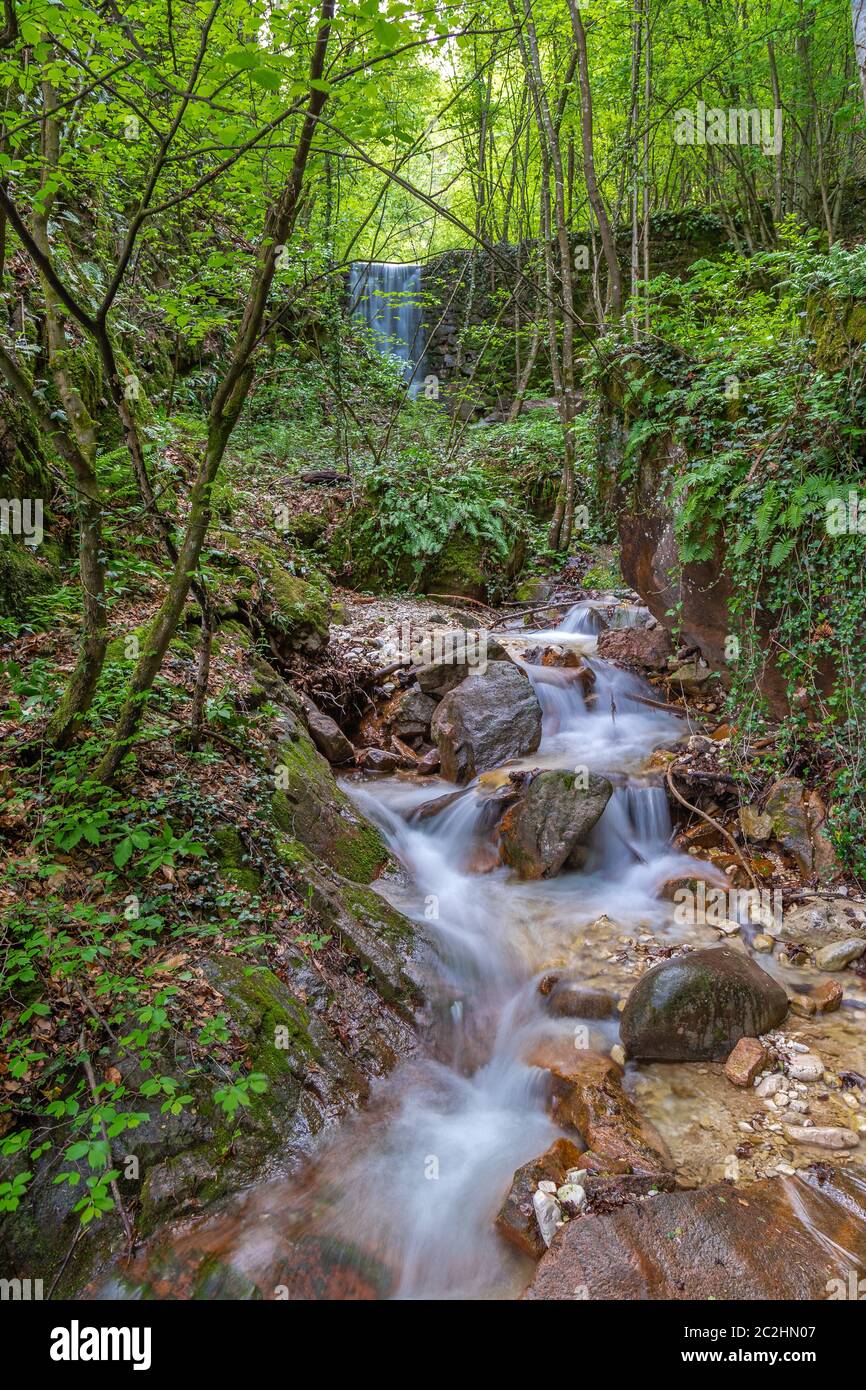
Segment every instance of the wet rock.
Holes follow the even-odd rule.
[[[832,845],[821,828],[826,818],[826,809],[816,793],[807,792],[802,782],[793,776],[774,782],[766,799],[765,812],[771,819],[774,836],[796,863],[802,873],[828,879],[834,877],[838,870]]]
[[[725,1075],[737,1087],[749,1087],[764,1066],[767,1059],[766,1049],[758,1039],[743,1036],[725,1061]]]
[[[388,703],[382,715],[382,722],[391,732],[401,738],[425,737],[429,731],[431,720],[436,707],[436,700],[422,691],[410,689],[397,694]]]
[[[574,1048],[566,1038],[541,1043],[528,1058],[529,1064],[543,1068],[551,1074],[553,1114],[557,1123],[578,1132],[589,1150],[598,1156],[607,1168],[612,1163],[624,1165],[624,1171],[657,1174],[670,1169],[671,1162],[664,1143],[651,1124],[643,1118],[622,1087],[621,1070],[611,1058],[588,1050]]]
[[[442,652],[433,660],[417,669],[416,680],[423,693],[436,699],[441,699],[470,676],[479,672],[484,663],[481,658],[488,663],[512,662],[508,651],[493,637],[486,635],[483,643],[475,634],[468,636],[463,630],[453,630],[446,634]]]
[[[843,1001],[843,988],[837,981],[833,980],[824,983],[813,990],[810,997],[817,1012],[822,1013],[834,1012],[840,1008]]]
[[[540,1182],[551,1181],[559,1188],[565,1182],[568,1171],[579,1166],[580,1152],[572,1141],[561,1137],[543,1156],[527,1163],[515,1171],[510,1190],[496,1218],[496,1227],[505,1238],[535,1259],[540,1258],[546,1248],[533,1207],[533,1196]]]
[[[669,635],[661,626],[654,629],[623,628],[603,632],[599,635],[597,649],[600,657],[644,670],[652,671],[665,669],[672,649]]]
[[[532,1204],[538,1228],[542,1240],[545,1247],[549,1247],[562,1219],[562,1210],[555,1196],[540,1189],[533,1194]]]
[[[470,675],[446,695],[437,708],[432,721],[432,735],[439,750],[443,775],[453,782],[464,783],[483,771],[493,768],[506,761],[533,753],[538,747],[541,737],[542,714],[540,705],[525,672],[512,662],[491,661],[483,675]]]
[[[438,771],[440,767],[440,755],[438,749],[434,748],[424,753],[418,762],[416,772],[420,775],[430,775]]]
[[[758,1037],[778,1025],[786,1015],[789,1001],[783,988],[747,956],[729,947],[715,947],[687,953],[655,965],[640,979],[629,996],[621,1020],[621,1037],[628,1056],[636,1060],[724,1060],[741,1037]]]
[[[274,1275],[274,1287],[287,1290],[282,1296],[292,1300],[311,1301],[369,1301],[386,1299],[393,1293],[396,1281],[392,1272],[374,1256],[335,1236],[316,1236],[310,1235],[292,1243],[285,1259]]]
[[[858,932],[866,939],[866,904],[856,904],[837,898],[816,897],[790,908],[785,914],[782,926],[781,935],[784,940],[800,944],[813,953],[834,942],[852,939]]]
[[[609,780],[593,773],[588,776],[585,788],[575,772],[564,770],[545,770],[536,774],[518,800],[506,812],[500,824],[500,841],[503,862],[515,869],[521,879],[534,880],[552,876],[559,872],[577,845],[583,843],[603,813],[613,789]]]
[[[783,1128],[784,1135],[791,1143],[835,1151],[855,1148],[859,1142],[859,1135],[848,1129],[828,1126],[804,1126],[785,1124]]]
[[[367,771],[372,771],[384,773],[391,773],[400,769],[404,764],[403,758],[395,752],[380,748],[370,747],[362,750],[359,754],[357,760],[357,765]]]
[[[555,1016],[594,1020],[600,1020],[615,1016],[617,1012],[617,997],[603,990],[587,987],[578,980],[567,976],[557,977],[547,976],[538,989],[547,999],[547,1009]]]
[[[843,941],[833,943],[821,948],[815,955],[815,964],[817,968],[823,971],[833,972],[842,970],[862,955],[866,949],[866,940],[859,938],[851,938]]]
[[[563,1227],[542,1259],[524,1299],[533,1300],[697,1300],[814,1300],[827,1298],[835,1280],[845,1287],[850,1267],[866,1267],[866,1172],[863,1168],[829,1169],[824,1163],[784,1181],[775,1178],[737,1188],[734,1201],[730,1184],[722,1183],[695,1190],[665,1194],[600,1215],[588,1215]]]
[[[355,751],[351,743],[333,719],[322,712],[308,696],[300,696],[310,734],[318,750],[334,765],[343,765],[354,761]]]

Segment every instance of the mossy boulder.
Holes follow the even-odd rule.
[[[224,598],[231,601],[249,620],[249,626],[262,631],[277,655],[298,649],[314,654],[327,644],[332,614],[329,585],[322,575],[306,566],[304,577],[292,571],[290,557],[284,557],[276,548],[258,540],[240,541],[224,532],[217,532],[218,548],[210,555],[214,566],[225,571]]]
[[[866,302],[848,297],[841,299],[827,291],[811,293],[806,300],[807,330],[815,342],[815,361],[823,372],[834,373],[850,365],[857,352],[866,344]]]
[[[232,884],[253,894],[261,889],[261,874],[252,864],[239,833],[234,826],[226,826],[219,829],[214,836],[214,853],[221,875]]]
[[[697,950],[662,962],[646,972],[630,993],[621,1019],[621,1039],[630,1060],[692,1061],[697,1060],[724,1061],[741,1037],[758,1037],[779,1025],[789,1010],[786,991],[746,955],[728,947]]]
[[[280,721],[282,734],[276,754],[274,771],[276,787],[272,801],[272,817],[278,828],[351,882],[369,884],[391,860],[381,835],[357,810],[349,798],[336,784],[328,762],[318,751],[300,718],[286,709]]]
[[[58,577],[57,569],[43,556],[37,557],[33,550],[16,538],[0,535],[0,615],[18,618],[27,618],[29,611],[29,603],[32,598],[55,587]]]

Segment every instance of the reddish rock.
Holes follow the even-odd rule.
[[[816,1011],[820,1013],[834,1012],[840,1008],[843,1001],[843,988],[837,980],[828,980],[812,991],[810,999],[814,1004]]]
[[[621,1070],[611,1058],[585,1049],[576,1049],[565,1039],[554,1039],[538,1045],[528,1059],[529,1064],[548,1070],[552,1078],[552,1112],[556,1122],[579,1133],[586,1147],[599,1157],[609,1170],[611,1161],[634,1173],[655,1174],[670,1169],[671,1161],[664,1142],[650,1123],[643,1118],[622,1087]]]
[[[651,630],[634,628],[616,629],[599,634],[597,646],[599,657],[646,670],[666,670],[669,656],[672,652],[671,640],[666,630],[660,626]]]
[[[866,1268],[866,1168],[833,1169],[821,1163],[788,1180],[772,1179],[739,1187],[723,1183],[696,1190],[662,1194],[602,1215],[588,1215],[563,1227],[544,1256],[524,1297],[529,1300],[710,1300],[826,1300],[835,1288],[847,1288],[850,1268]]]
[[[767,1059],[767,1053],[762,1043],[756,1038],[743,1037],[738,1042],[726,1060],[724,1069],[726,1077],[737,1087],[747,1087],[751,1085],[756,1075],[761,1071]]]
[[[556,1016],[594,1020],[607,1019],[617,1014],[617,997],[603,990],[590,988],[567,976],[545,976],[539,986],[539,992],[548,998],[548,1010]]]
[[[440,766],[440,755],[437,748],[432,748],[420,757],[416,770],[419,775],[430,775],[438,771]]]
[[[496,1218],[497,1229],[511,1243],[535,1259],[539,1259],[546,1249],[533,1208],[533,1196],[540,1182],[546,1180],[555,1182],[557,1187],[561,1186],[569,1169],[581,1167],[580,1152],[572,1141],[561,1137],[543,1156],[529,1162],[515,1171],[511,1188]]]

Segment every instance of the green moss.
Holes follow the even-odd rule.
[[[131,665],[138,659],[138,655],[146,651],[153,624],[146,622],[114,638],[109,642],[106,653],[106,660],[113,662],[126,662]],[[197,648],[192,637],[183,631],[178,631],[172,639],[169,648],[170,652],[187,659],[194,659],[197,654]],[[136,638],[137,646],[128,650],[127,645],[130,638]]]
[[[389,861],[388,852],[377,830],[359,814],[348,797],[337,786],[328,763],[317,751],[305,729],[296,719],[292,735],[281,743],[276,762],[277,787],[272,798],[272,816],[279,829],[347,878],[358,883],[370,883]]]
[[[487,576],[485,570],[485,547],[483,539],[458,531],[453,534],[438,555],[425,569],[422,581],[422,589],[436,593],[453,593],[483,599],[487,591]]]
[[[221,827],[214,835],[215,856],[222,876],[235,885],[251,893],[257,893],[261,886],[261,877],[258,871],[248,863],[243,843],[237,830],[233,827]]]
[[[815,341],[815,360],[820,370],[831,373],[838,371],[850,363],[856,351],[866,343],[866,303],[850,299],[839,300],[828,291],[808,295],[806,303],[808,331]]]
[[[313,548],[320,542],[328,524],[328,518],[321,514],[308,511],[303,511],[293,516],[291,520],[291,531],[301,545]]]
[[[0,614],[25,619],[28,615],[28,602],[32,597],[50,590],[57,582],[57,573],[53,568],[35,557],[30,548],[18,541],[7,537],[0,537]]]

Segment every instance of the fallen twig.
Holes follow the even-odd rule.
[[[691,804],[678,792],[673,783],[673,773],[677,767],[676,763],[668,767],[665,774],[666,782],[671,793],[682,806],[697,815],[719,832],[731,847],[735,856],[743,867],[756,891],[760,892],[759,883],[752,870],[733,838],[721,823],[699,808]]]

